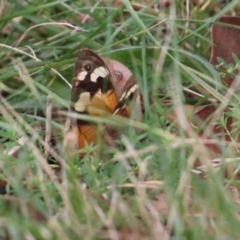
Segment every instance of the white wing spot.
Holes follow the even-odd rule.
[[[130,94],[135,92],[138,87],[138,85],[136,84],[130,88],[125,97],[126,98],[127,98],[131,95]]]
[[[136,84],[130,88],[127,92],[124,92],[119,100],[120,101],[121,101],[125,98],[126,100],[130,95],[130,94],[135,92],[138,87],[138,85]]]
[[[118,108],[114,111],[113,115],[115,115],[120,111],[118,110],[123,109],[127,106],[126,103],[124,105],[119,108]]]
[[[125,97],[127,93],[125,92],[124,92],[119,100],[120,101],[122,101]]]
[[[101,67],[96,68],[92,74],[91,75],[91,81],[93,82],[97,82],[98,77],[100,77],[105,78],[109,73],[109,71],[105,68],[101,66]]]
[[[88,92],[83,92],[85,93],[81,93],[78,100],[75,104],[74,107],[76,111],[83,112],[88,104],[90,103],[90,93]]]
[[[91,75],[91,81],[93,82],[97,82],[97,80],[99,76],[100,75],[97,75],[94,71]]]
[[[94,73],[103,78],[107,76],[109,73],[107,69],[101,66],[101,67],[95,69],[94,72]]]
[[[118,110],[117,108],[113,114],[114,115],[118,114],[117,113],[120,109],[119,107]]]
[[[81,81],[85,80],[86,74],[87,76],[87,71],[83,71],[79,73],[77,77],[78,80]]]

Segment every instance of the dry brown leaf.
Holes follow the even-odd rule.
[[[239,59],[240,57],[240,17],[230,16],[222,16],[218,21],[213,24],[212,29],[211,38],[212,36],[212,51],[210,61],[210,63],[216,65],[220,63],[217,61],[217,57],[220,57],[225,60],[225,62],[234,64],[234,60],[232,56],[232,53],[236,54]],[[226,76],[223,80],[223,81],[228,87],[231,84],[234,78],[231,76]]]
[[[237,57],[240,58],[240,17],[222,16],[218,21],[213,24],[212,29],[212,41],[213,45],[211,54],[210,63],[215,65],[219,64],[216,57],[219,57],[225,60],[225,62],[235,64],[234,60],[232,56],[232,53],[236,54]],[[211,129],[212,133],[211,136],[205,137],[203,132],[199,132],[199,136],[205,139],[211,139],[212,135],[221,135],[220,139],[226,141],[226,145],[233,141],[229,135],[232,131],[235,120],[229,117],[226,121],[226,129],[216,122],[218,121],[209,122],[209,118],[210,120],[213,113],[214,114],[218,107],[214,105],[202,106],[195,108],[194,106],[186,105],[184,107],[187,117],[191,124],[195,129],[199,127],[199,121],[208,125],[211,124],[212,128]],[[230,84],[234,83],[234,77],[228,75],[221,81],[225,84],[231,88],[233,87],[234,92],[236,87]],[[221,153],[221,150],[218,144],[205,144],[206,147],[213,152],[217,153]],[[177,116],[174,110],[167,118],[172,122],[177,119]],[[240,143],[240,137],[237,135],[235,139],[236,143]],[[228,112],[226,108],[218,114],[222,114]]]

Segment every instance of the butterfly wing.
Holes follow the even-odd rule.
[[[113,115],[118,115],[129,118],[131,117],[131,114],[134,107],[135,109],[136,103],[136,98],[139,97],[138,85],[134,77],[132,75],[125,85],[123,89],[117,104],[113,112]]]
[[[141,120],[141,114],[142,116],[140,95],[138,89],[138,85],[133,76],[132,75],[126,83],[122,90],[117,104],[113,112],[113,116],[119,116],[127,118],[131,118],[135,120]],[[104,129],[104,136],[107,143],[111,146],[115,146],[115,140],[119,138],[121,134],[125,132],[128,128],[124,125],[117,127],[113,125],[109,124],[107,124]]]
[[[101,109],[104,115],[108,112],[112,112],[115,107],[117,103],[117,99],[115,93],[111,80],[111,76],[109,71],[103,60],[96,54],[88,49],[84,48],[79,51],[77,59],[74,70],[73,82],[72,89],[71,100],[73,104],[72,109],[79,113],[86,113],[90,115],[101,115]]]
[[[117,104],[117,99],[111,79],[111,75],[103,60],[96,54],[87,48],[84,48],[79,51],[74,69],[73,78],[71,98],[72,105],[71,106],[71,111],[82,114],[86,114],[92,116],[106,116],[112,113]],[[83,149],[86,143],[90,144],[95,142],[97,135],[97,125],[80,119],[70,119],[70,124],[64,138],[65,140],[65,146],[71,145],[78,149]]]

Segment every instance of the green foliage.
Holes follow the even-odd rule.
[[[222,71],[208,63],[211,47],[209,32],[210,26],[218,17],[231,11],[238,1],[230,1],[225,4],[217,4],[211,9],[202,10],[200,6],[194,5],[190,2],[177,0],[168,8],[162,9],[157,12],[149,7],[160,1],[152,1],[148,8],[142,8],[138,11],[134,10],[132,1],[124,0],[122,6],[116,7],[112,6],[111,1],[24,1],[2,1],[0,44],[0,147],[2,152],[0,162],[0,179],[7,181],[7,197],[0,198],[0,238],[21,239],[128,239],[117,237],[118,234],[131,231],[144,239],[160,239],[161,227],[167,231],[165,239],[238,239],[239,235],[237,207],[229,192],[239,193],[239,182],[234,171],[238,168],[238,154],[223,148],[222,158],[232,158],[216,170],[210,166],[206,150],[193,128],[185,125],[186,114],[184,104],[193,104],[194,108],[212,102],[225,105],[225,96],[228,90],[221,82]],[[141,123],[123,122],[130,127],[116,142],[117,148],[112,149],[105,146],[87,146],[85,150],[87,154],[80,160],[67,158],[62,151],[62,140],[65,118],[65,114],[53,119],[51,123],[54,140],[51,157],[46,158],[44,144],[47,96],[52,95],[53,111],[62,110],[66,111],[70,103],[70,88],[73,66],[77,51],[82,46],[86,46],[107,57],[120,61],[130,69],[137,78],[141,91],[144,113]],[[240,117],[238,109],[239,96],[235,92],[227,104],[230,110],[216,119],[225,130],[229,116],[235,118],[229,139],[232,144],[236,143]],[[193,162],[197,159],[208,169],[203,179],[193,171]],[[155,208],[154,201],[162,193],[165,197],[167,212]],[[224,65],[226,72],[233,74],[239,67],[239,59],[234,55],[236,65]],[[185,89],[197,92],[204,96],[194,98],[184,94]],[[175,121],[169,121],[169,117],[177,108],[178,114]],[[110,119],[91,119],[101,125]],[[19,147],[17,153],[11,154],[11,149]],[[213,140],[220,136],[210,133]],[[208,126],[198,126],[201,131]],[[23,144],[19,144],[19,139],[25,140]],[[225,177],[225,168],[230,178]]]

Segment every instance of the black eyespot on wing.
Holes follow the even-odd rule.
[[[89,63],[85,65],[84,68],[86,71],[90,72],[92,68],[91,63],[90,65]]]
[[[118,80],[122,80],[123,76],[122,72],[117,70],[116,71],[115,69],[114,74],[117,78]]]

